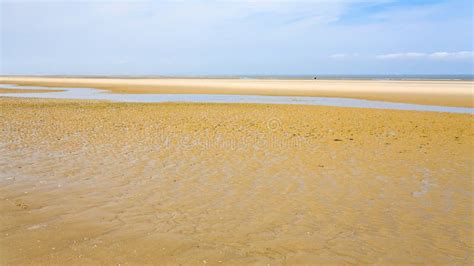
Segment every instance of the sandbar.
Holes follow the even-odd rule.
[[[0,78],[0,83],[36,86],[59,87],[80,87],[106,89],[114,93],[147,93],[180,94],[230,94],[253,95],[292,96],[307,96],[353,98],[394,102],[422,104],[444,106],[474,107],[474,100],[473,95],[474,81],[448,81],[444,80],[434,81],[412,80],[282,80],[260,79],[251,80],[247,79],[169,78],[76,78],[54,77],[26,77],[4,76]]]

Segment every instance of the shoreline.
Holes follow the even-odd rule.
[[[336,80],[250,79],[239,79],[175,78],[72,78],[45,77],[0,77],[0,83],[28,86],[67,87],[89,87],[108,90],[112,93],[139,94],[210,94],[243,95],[292,96],[304,96],[350,98],[405,103],[411,103],[429,105],[465,107],[474,107],[473,98],[474,81],[462,81],[454,80],[450,81],[402,80]]]
[[[0,97],[13,98],[61,99],[66,100],[93,100],[109,102],[138,103],[181,103],[186,104],[195,103],[202,104],[209,103],[234,104],[236,103],[280,105],[297,105],[320,106],[373,109],[381,109],[432,112],[460,113],[469,114],[474,114],[474,108],[442,106],[437,106],[379,101],[359,99],[329,97],[297,96],[274,96],[252,95],[183,94],[129,94],[109,93],[105,90],[86,88],[57,88],[57,91],[51,91],[51,89],[42,87],[23,87],[14,85],[0,84]],[[13,93],[7,93],[10,89]],[[5,93],[1,92],[3,87]]]

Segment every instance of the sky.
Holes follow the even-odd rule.
[[[50,1],[32,0],[0,0],[0,75],[163,75],[167,76],[226,75],[302,75],[413,74],[474,74],[474,48],[473,17],[474,7],[472,1],[458,0],[282,0],[189,0],[185,1],[109,0]]]

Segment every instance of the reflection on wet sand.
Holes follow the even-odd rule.
[[[469,107],[437,106],[379,101],[374,101],[359,99],[346,98],[298,96],[239,95],[199,94],[133,94],[129,93],[125,94],[109,93],[109,91],[90,88],[55,88],[60,91],[52,91],[46,87],[34,87],[0,84],[0,86],[7,88],[5,93],[0,92],[0,97],[31,98],[60,99],[95,100],[122,102],[149,103],[167,103],[171,102],[188,103],[243,103],[266,104],[287,104],[310,105],[364,108],[425,111],[440,112],[461,113],[474,114],[474,108]],[[17,92],[24,91],[21,93],[9,93],[8,89]],[[47,93],[36,93],[38,92],[49,92]]]

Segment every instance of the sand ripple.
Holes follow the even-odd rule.
[[[304,263],[378,263],[472,264],[473,224],[472,156],[473,136],[471,115],[301,106],[198,104],[135,104],[37,100],[0,99],[0,205],[1,209],[0,256],[2,264],[44,263],[69,264],[105,263],[112,264],[161,262],[174,264],[265,263],[287,264]]]

